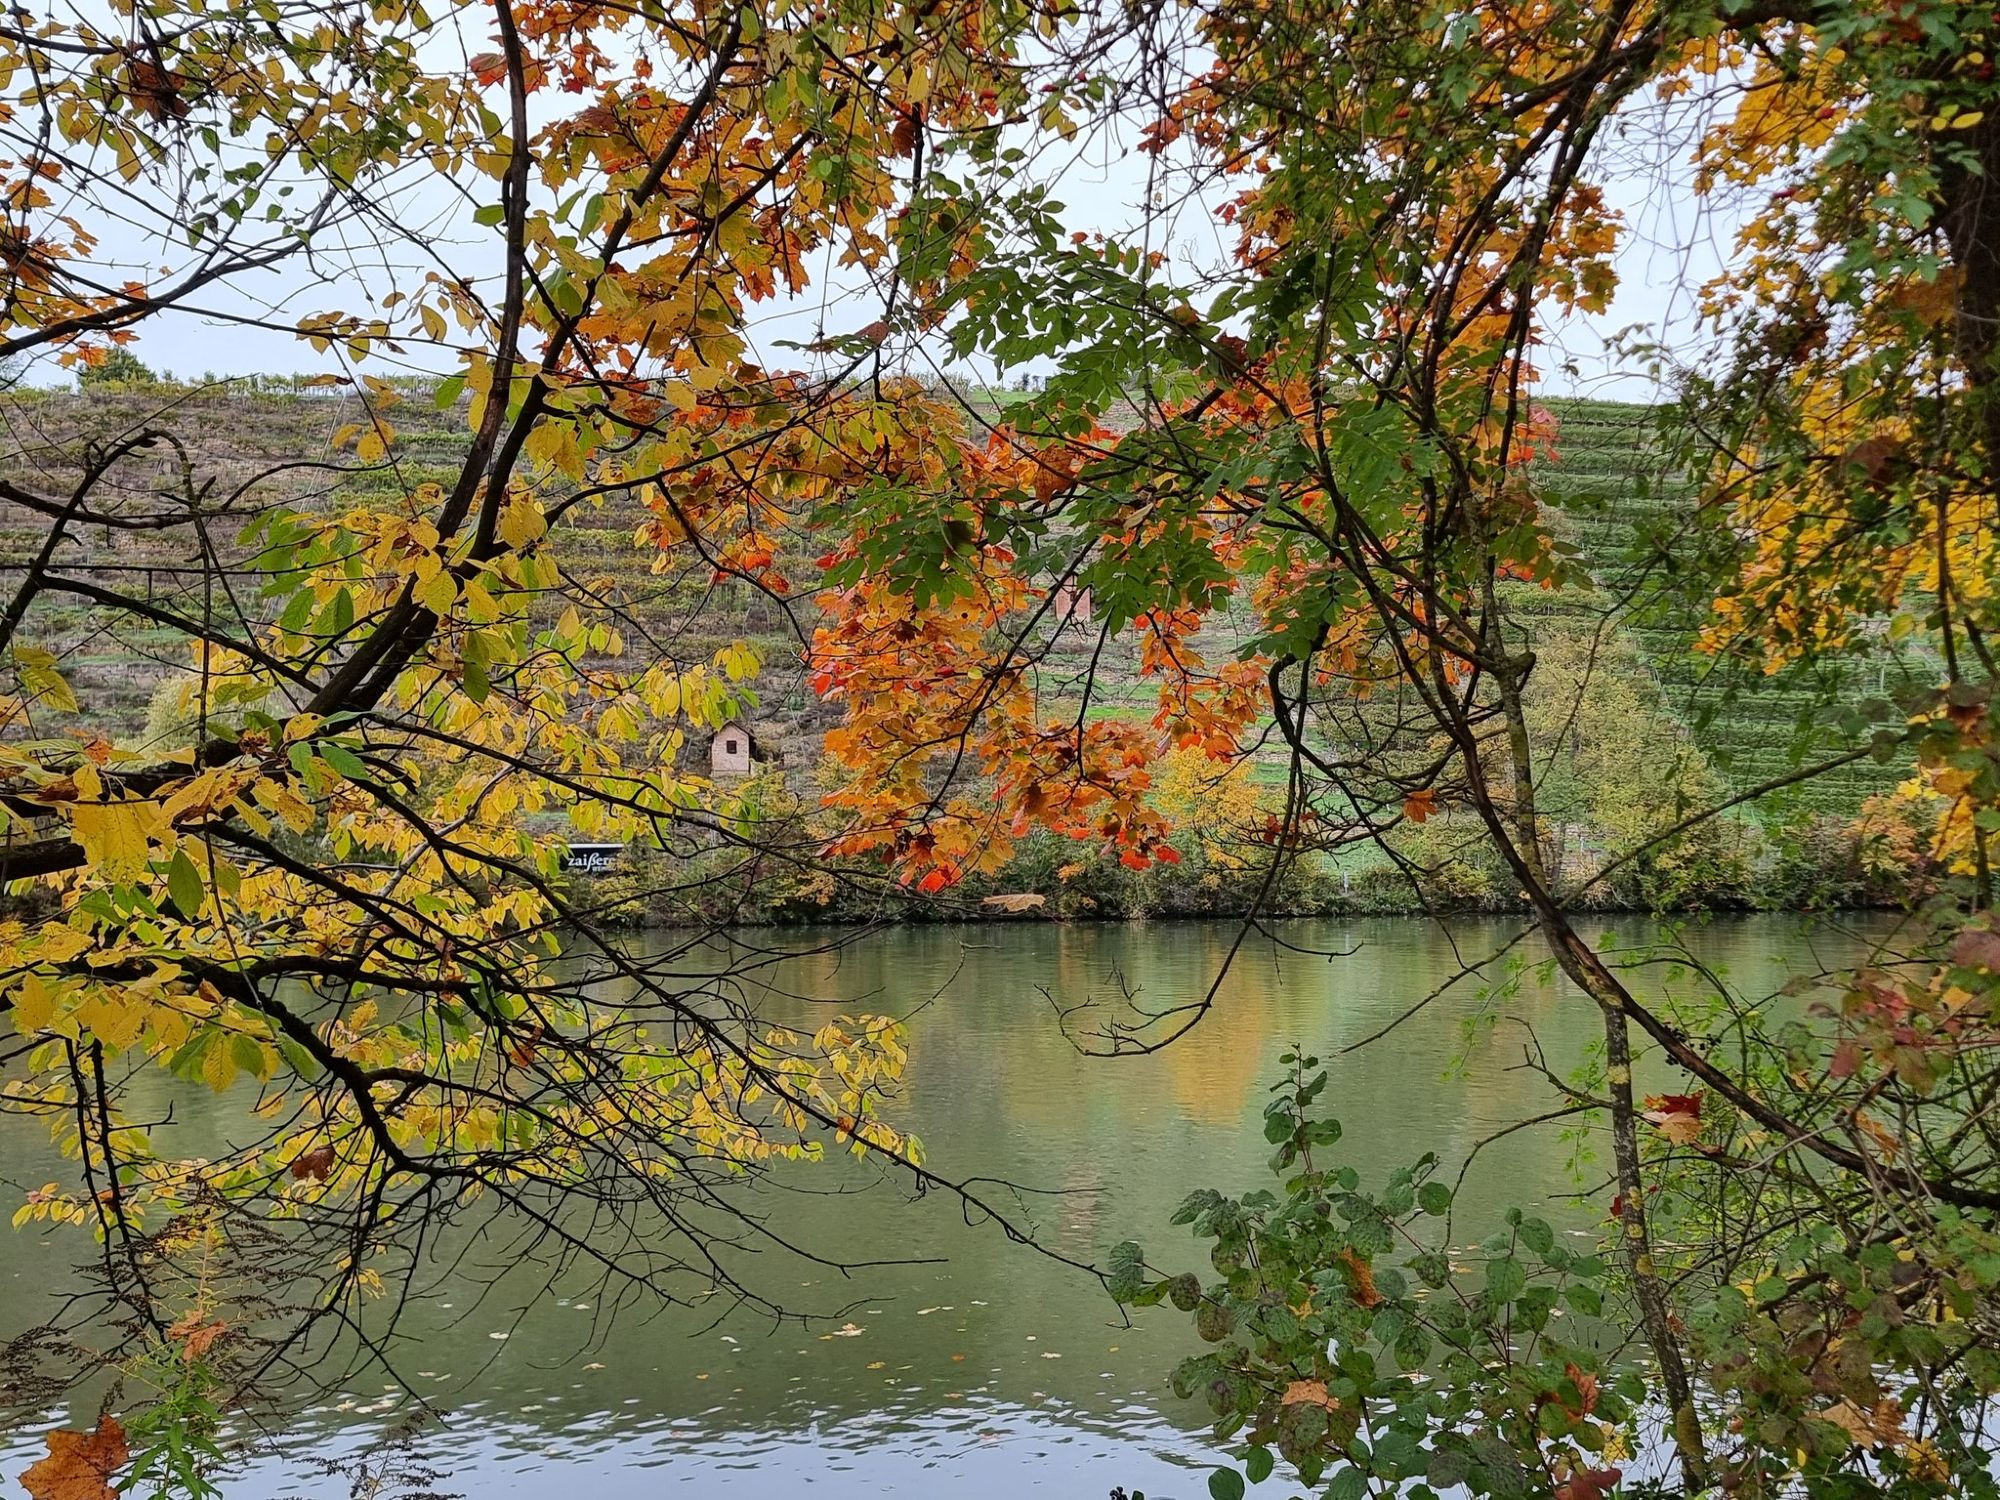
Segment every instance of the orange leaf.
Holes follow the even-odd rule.
[[[1413,822],[1421,824],[1437,811],[1434,791],[1428,787],[1412,793],[1403,801],[1403,813]]]
[[[1599,1393],[1599,1381],[1597,1375],[1582,1371],[1575,1363],[1568,1363],[1565,1368],[1566,1375],[1577,1388],[1580,1398],[1580,1409],[1570,1407],[1566,1402],[1562,1403],[1564,1410],[1575,1420],[1581,1420],[1591,1414],[1597,1405]]]
[[[1351,1249],[1342,1249],[1337,1257],[1348,1273],[1353,1284],[1351,1295],[1356,1303],[1365,1308],[1375,1307],[1385,1300],[1376,1287],[1370,1264]]]
[[[1554,1491],[1555,1500],[1602,1500],[1608,1491],[1616,1486],[1622,1478],[1622,1471],[1614,1468],[1575,1473],[1557,1486]]]
[[[987,896],[982,899],[982,906],[1012,913],[1018,913],[1042,907],[1046,902],[1046,897],[1039,893],[1002,893]]]
[[[1331,1396],[1325,1383],[1317,1380],[1294,1380],[1287,1388],[1281,1397],[1281,1405],[1312,1404],[1321,1406],[1331,1411],[1340,1409],[1340,1402]]]
[[[130,1458],[123,1425],[111,1415],[101,1417],[94,1431],[54,1430],[44,1436],[50,1455],[27,1469],[20,1481],[33,1500],[116,1500],[117,1492],[111,1483],[111,1475]]]

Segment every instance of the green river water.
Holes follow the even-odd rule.
[[[498,1235],[404,1317],[394,1351],[406,1388],[378,1369],[356,1374],[334,1391],[298,1392],[224,1487],[229,1498],[347,1496],[350,1483],[315,1462],[370,1453],[422,1397],[442,1415],[413,1445],[448,1494],[612,1500],[659,1495],[898,1497],[1106,1496],[1114,1485],[1190,1500],[1206,1494],[1205,1412],[1166,1391],[1165,1372],[1194,1343],[1185,1317],[1162,1306],[1125,1321],[1092,1280],[966,1217],[949,1197],[864,1184],[836,1169],[763,1191],[754,1205],[795,1241],[828,1258],[919,1260],[846,1275],[772,1251],[746,1273],[785,1307],[833,1316],[806,1327],[749,1315],[600,1307],[585,1280],[544,1292],[542,1274],[507,1274],[508,1240]],[[1263,1186],[1261,1113],[1278,1054],[1295,1042],[1330,1059],[1344,1160],[1382,1171],[1434,1149],[1453,1167],[1475,1139],[1552,1104],[1546,1084],[1519,1067],[1528,1031],[1513,1021],[1467,1029],[1485,1005],[1529,1023],[1554,1068],[1580,1061],[1596,1032],[1595,1012],[1570,988],[1529,975],[1501,1002],[1464,983],[1365,1049],[1334,1055],[1391,1021],[1468,959],[1508,941],[1509,923],[1404,921],[1283,923],[1238,955],[1204,1024],[1161,1054],[1112,1061],[1082,1055],[1065,1035],[1048,999],[1173,1003],[1197,997],[1212,982],[1237,931],[1226,923],[901,929],[787,965],[773,1013],[804,1020],[820,1000],[910,1015],[911,1060],[899,1114],[944,1174],[1004,1179],[1038,1190],[1009,1203],[1044,1245],[1095,1262],[1119,1239],[1139,1238],[1158,1264],[1201,1266],[1193,1242],[1166,1220],[1190,1188]],[[1463,1238],[1478,1239],[1507,1204],[1533,1205],[1581,1239],[1596,1230],[1571,1204],[1573,1143],[1539,1129],[1516,1134],[1482,1155],[1459,1206]],[[1689,948],[1751,992],[1775,988],[1791,969],[1840,962],[1858,943],[1848,928],[1758,917],[1717,922],[1686,933]],[[66,1266],[90,1252],[87,1242],[27,1229],[0,1243],[0,1335],[42,1321]],[[0,1176],[13,1188],[45,1178],[46,1146],[17,1121],[0,1138]],[[0,1437],[0,1488],[40,1452],[39,1427],[95,1415],[53,1411]],[[1599,924],[1624,944],[1646,938],[1644,922]]]

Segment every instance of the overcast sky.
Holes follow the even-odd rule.
[[[435,180],[391,197],[391,217],[411,242],[384,251],[366,225],[355,225],[310,263],[297,257],[278,270],[249,273],[236,286],[211,288],[195,310],[148,320],[133,350],[149,365],[182,378],[323,372],[340,367],[285,330],[301,316],[320,311],[368,312],[370,297],[422,274],[432,245],[446,262],[474,271],[498,266],[495,232],[470,223],[476,202],[449,193]],[[1722,266],[1731,229],[1727,212],[1699,206],[1688,185],[1688,129],[1666,130],[1654,119],[1606,147],[1611,168],[1599,176],[1628,226],[1618,260],[1619,288],[1607,314],[1564,321],[1537,355],[1545,392],[1643,400],[1656,394],[1639,363],[1607,353],[1607,339],[1638,324],[1689,359],[1699,350],[1693,316],[1696,293]],[[1108,131],[1064,149],[1052,163],[1072,228],[1129,234],[1153,159],[1128,150],[1119,132]],[[752,339],[762,363],[779,368],[803,364],[804,357],[781,346],[860,328],[881,314],[877,293],[822,262],[813,289],[798,299],[753,307]],[[1195,201],[1165,226],[1176,261],[1226,257],[1230,231]],[[162,247],[116,222],[100,225],[106,251],[134,275],[157,274]],[[451,373],[458,365],[448,351],[418,346],[370,365],[373,373]],[[44,359],[29,376],[37,384],[66,384],[71,377]],[[277,327],[247,327],[230,319],[247,308]],[[942,356],[919,349],[914,364]]]

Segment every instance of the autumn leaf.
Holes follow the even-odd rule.
[[[1885,1398],[1866,1411],[1849,1398],[1842,1399],[1817,1413],[1818,1419],[1844,1430],[1858,1447],[1871,1448],[1895,1445],[1906,1440],[1902,1410],[1894,1398]]]
[[[1281,1405],[1287,1406],[1305,1404],[1318,1405],[1330,1411],[1340,1410],[1340,1402],[1330,1394],[1325,1382],[1315,1380],[1294,1380],[1287,1386],[1280,1399]]]
[[[201,1359],[227,1330],[227,1324],[221,1320],[205,1317],[198,1311],[190,1311],[168,1328],[168,1336],[181,1344],[181,1354],[184,1361],[193,1362]]]
[[[49,1454],[22,1474],[20,1482],[34,1500],[116,1500],[117,1492],[110,1478],[130,1458],[125,1432],[116,1416],[102,1416],[93,1432],[58,1429],[44,1435]]]
[[[336,1159],[336,1152],[332,1143],[324,1143],[301,1154],[293,1159],[289,1166],[290,1175],[297,1180],[325,1181],[333,1169]]]
[[[90,864],[104,877],[116,881],[134,880],[146,872],[149,848],[148,834],[158,821],[158,807],[152,803],[128,800],[115,802],[78,802],[72,813],[72,826]]]
[[[985,907],[1010,913],[1019,913],[1043,907],[1046,903],[1046,896],[1040,893],[1023,892],[1019,893],[1002,893],[985,896],[980,904]]]
[[[1702,1129],[1701,1115],[1704,1098],[1703,1092],[1687,1095],[1659,1095],[1646,1098],[1643,1118],[1655,1125],[1670,1142],[1677,1145],[1695,1145],[1699,1140]]]
[[[1424,788],[1408,795],[1404,800],[1402,806],[1404,814],[1410,821],[1421,824],[1428,820],[1437,810],[1434,789]]]
[[[1351,1282],[1351,1296],[1359,1306],[1372,1309],[1385,1299],[1376,1287],[1371,1265],[1351,1248],[1343,1248],[1336,1257],[1347,1272]]]
[[[1557,1485],[1553,1492],[1554,1500],[1600,1500],[1622,1480],[1622,1471],[1615,1467],[1573,1473]]]
[[[1560,1402],[1565,1412],[1574,1420],[1580,1421],[1595,1411],[1599,1394],[1599,1382],[1596,1374],[1584,1371],[1573,1362],[1565,1365],[1565,1374],[1579,1393],[1580,1405],[1574,1408],[1566,1401]]]

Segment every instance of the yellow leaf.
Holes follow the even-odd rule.
[[[146,872],[149,849],[148,838],[160,811],[152,802],[127,801],[114,803],[79,803],[72,811],[72,825],[77,840],[82,844],[89,864],[102,876],[115,881],[133,880]]]
[[[38,957],[51,963],[63,963],[78,956],[93,947],[93,939],[87,934],[62,923],[50,922],[41,926],[34,945]]]
[[[441,617],[449,614],[457,598],[457,587],[455,579],[450,573],[440,570],[421,589],[419,599],[426,609]]]
[[[109,987],[96,987],[75,1010],[77,1022],[114,1052],[123,1050],[135,1042],[143,1030],[149,1007],[145,1002],[132,998],[123,991]]]
[[[13,998],[12,1017],[17,1032],[24,1036],[42,1031],[48,1027],[54,1016],[58,995],[37,976],[30,972],[22,978]]]
[[[510,499],[502,509],[499,519],[499,530],[502,537],[512,549],[519,550],[542,536],[546,530],[546,522],[540,509],[530,497],[517,495]]]

